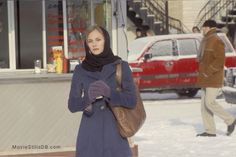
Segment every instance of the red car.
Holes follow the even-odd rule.
[[[187,96],[191,97],[195,96],[199,89],[195,85],[197,78],[197,70],[198,68],[197,55],[202,37],[202,34],[178,34],[174,35],[164,35],[149,37],[140,38],[132,42],[129,46],[129,50],[128,61],[131,68],[133,72],[133,76],[135,80],[139,87],[140,91],[157,91],[162,92],[171,90],[176,92],[179,96]],[[236,67],[236,53],[225,34],[219,33],[220,38],[224,41],[225,45],[226,58],[225,67]]]

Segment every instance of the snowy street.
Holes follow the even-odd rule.
[[[142,98],[144,99],[144,103],[147,114],[147,118],[145,123],[139,132],[135,135],[134,140],[136,144],[138,144],[140,157],[210,157],[231,157],[235,156],[236,144],[236,131],[229,137],[225,135],[227,127],[222,120],[215,116],[217,131],[217,137],[196,137],[196,134],[202,132],[203,128],[200,110],[200,93],[194,99],[186,98],[180,98],[175,94],[166,94],[146,93],[142,93]],[[236,105],[227,104],[223,98],[216,99],[227,111],[231,113],[236,117]]]

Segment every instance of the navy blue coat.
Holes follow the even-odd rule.
[[[111,95],[108,101],[112,105],[121,105],[129,108],[133,108],[135,106],[136,102],[135,88],[133,80],[131,71],[127,62],[122,61],[122,91],[120,92],[116,91],[116,82],[115,78],[116,64],[120,62],[119,60],[115,62],[108,64],[104,66],[101,72],[92,72],[84,70],[81,65],[76,66],[73,76],[72,81],[68,104],[68,109],[72,112],[82,111],[83,113],[78,134],[77,138],[76,149],[76,157],[131,157],[131,152],[126,138],[122,138],[119,133],[116,125],[116,121],[114,116],[111,111],[106,104],[107,100],[101,99],[96,101],[93,105],[93,114],[89,117],[84,110],[88,105],[88,88],[91,83],[98,80],[103,80],[111,89]]]

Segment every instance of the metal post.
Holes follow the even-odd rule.
[[[17,56],[16,55],[16,33],[15,24],[15,20],[13,20],[15,17],[14,5],[14,1],[13,0],[9,0],[8,2],[7,0],[8,14],[8,19],[9,23],[8,26],[9,48],[9,67],[10,69],[14,69],[15,71],[16,67],[19,67],[19,65],[16,65],[19,61],[15,59],[19,57]]]
[[[169,34],[169,18],[168,5],[168,0],[166,0],[165,3],[165,13],[166,17],[165,15],[166,21],[165,25],[166,23],[166,34]]]

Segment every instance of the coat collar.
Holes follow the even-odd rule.
[[[205,36],[205,39],[207,39],[216,34],[216,28],[213,28],[209,30]]]

